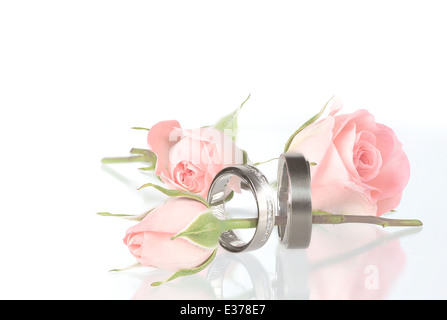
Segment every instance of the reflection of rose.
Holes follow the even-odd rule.
[[[153,210],[138,224],[128,229],[123,240],[128,247],[132,255],[144,266],[152,266],[167,270],[175,270],[192,268],[196,267],[206,260],[211,254],[214,249],[207,249],[199,246],[183,238],[177,238],[171,241],[171,237],[175,235],[187,226],[200,214],[206,210],[206,206],[200,202],[187,198],[171,198],[162,205]]]
[[[302,153],[311,162],[317,163],[311,168],[312,178],[312,198],[313,210],[320,210],[335,213],[342,213],[368,215],[380,215],[397,207],[400,201],[402,193],[409,179],[410,171],[409,162],[401,144],[392,129],[384,125],[375,122],[374,118],[367,110],[359,110],[351,114],[335,115],[339,109],[332,111],[327,118],[310,125],[296,135],[291,143],[289,151]]]
[[[151,128],[148,134],[148,143],[151,149],[157,156],[157,162],[155,172],[161,179],[165,183],[171,188],[190,191],[206,197],[210,185],[216,174],[225,167],[237,164],[242,164],[243,158],[242,151],[238,148],[230,137],[222,132],[211,127],[194,130],[190,130],[182,129],[178,121],[173,120],[171,121],[163,121],[156,124]]]
[[[311,267],[309,279],[310,293],[310,299],[338,299],[342,300],[349,299],[384,299],[400,273],[403,269],[406,258],[398,239],[383,242],[383,238],[387,236],[387,232],[374,226],[366,225],[338,225],[326,230],[314,229],[310,246],[306,251]]]

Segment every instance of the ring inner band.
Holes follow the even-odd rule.
[[[208,196],[208,201],[212,209],[213,214],[218,218],[222,220],[226,219],[225,202],[227,187],[231,178],[236,175],[241,179],[241,183],[247,187],[252,193],[256,200],[258,219],[256,230],[251,240],[247,242],[242,240],[231,230],[224,231],[221,235],[219,241],[222,247],[229,251],[234,252],[248,251],[257,249],[263,246],[268,239],[272,231],[274,222],[274,205],[267,179],[256,168],[249,166],[235,166],[223,169],[215,178],[211,185]]]

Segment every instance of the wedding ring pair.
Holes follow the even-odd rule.
[[[308,162],[302,154],[288,153],[280,156],[278,163],[277,192],[276,199],[265,175],[258,168],[248,165],[240,165],[225,168],[216,175],[209,189],[208,200],[214,215],[220,219],[226,219],[225,202],[228,192],[228,183],[232,177],[238,176],[242,182],[252,193],[256,201],[258,219],[256,229],[250,241],[244,241],[237,236],[233,230],[228,230],[222,233],[219,240],[222,247],[227,250],[233,252],[251,251],[261,248],[268,240],[275,226],[278,225],[279,242],[287,248],[305,248],[309,246],[312,228],[312,213],[310,179],[310,167]]]

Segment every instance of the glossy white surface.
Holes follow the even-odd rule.
[[[375,1],[373,6],[354,1],[271,2],[253,1],[228,1],[218,4],[207,1],[141,2],[79,1],[71,3],[59,1],[0,2],[0,134],[1,138],[0,161],[0,299],[212,299],[216,298],[301,299],[351,298],[392,299],[445,299],[447,256],[446,177],[447,139],[445,89],[447,85],[447,48],[443,39],[447,24],[443,2]],[[381,122],[393,128],[404,145],[411,164],[411,177],[398,210],[388,217],[421,219],[425,226],[421,229],[387,229],[364,225],[315,226],[309,250],[285,251],[278,246],[274,233],[266,246],[257,252],[237,255],[220,254],[215,265],[199,274],[156,288],[147,285],[169,274],[150,268],[110,274],[109,269],[129,266],[135,262],[122,242],[125,231],[133,222],[94,215],[98,211],[138,214],[161,202],[163,198],[151,190],[135,190],[150,178],[137,170],[138,164],[101,167],[101,157],[127,155],[131,147],[146,147],[145,133],[128,129],[133,126],[151,126],[160,120],[177,119],[187,129],[211,124],[237,107],[251,92],[251,97],[240,114],[239,145],[246,150],[253,161],[263,161],[279,155],[289,135],[318,110],[334,93],[344,101],[343,113],[366,107]],[[275,162],[261,167],[272,181],[276,176]],[[214,273],[212,283],[208,271],[229,264],[224,276]]]

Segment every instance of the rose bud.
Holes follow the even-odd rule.
[[[200,215],[207,210],[207,206],[196,200],[183,197],[178,197],[174,198],[170,198],[163,204],[157,207],[148,214],[142,221],[128,229],[123,240],[128,247],[131,253],[142,266],[150,266],[172,271],[194,268],[200,265],[209,258],[215,248],[210,248],[202,246],[183,237],[178,237],[174,240],[170,239],[183,230]]]

